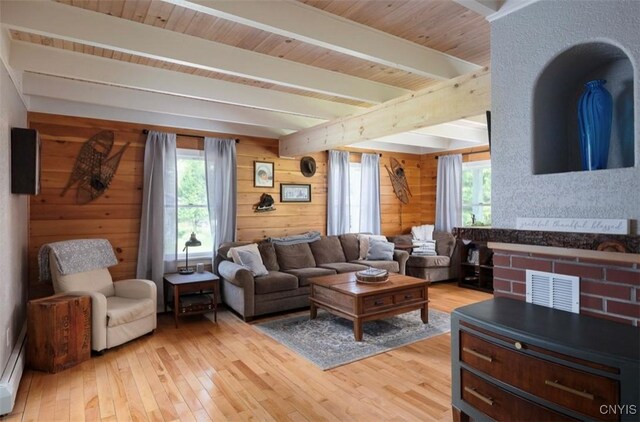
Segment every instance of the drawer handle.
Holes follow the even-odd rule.
[[[553,381],[549,380],[545,380],[545,385],[547,385],[573,394],[590,400],[594,400],[594,395],[590,393],[584,391],[580,391],[570,387],[560,384],[557,380]]]
[[[413,295],[406,295],[405,294],[404,299],[412,299],[413,297]]]
[[[523,347],[522,343],[516,341],[514,345],[517,350],[521,350]]]
[[[465,347],[463,347],[463,351],[464,351],[472,355],[488,362],[492,362],[492,357],[482,354],[472,349]]]
[[[374,305],[377,306],[383,305],[384,303],[384,301],[382,300],[376,300],[375,302],[374,300]]]
[[[493,405],[493,399],[492,399],[481,394],[477,392],[475,388],[465,387],[464,386],[464,390],[467,392],[485,403],[491,406]]]

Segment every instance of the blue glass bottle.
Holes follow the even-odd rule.
[[[605,80],[593,80],[585,83],[585,89],[578,102],[578,113],[580,144],[583,170],[590,170],[605,169],[607,166],[611,133],[612,117],[612,98],[610,93],[604,88]]]

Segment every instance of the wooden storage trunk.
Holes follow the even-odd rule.
[[[30,301],[27,305],[28,330],[27,335],[27,357],[29,366],[34,369],[48,372],[55,373],[73,366],[90,358],[91,350],[91,298],[87,296],[72,296],[63,294]]]

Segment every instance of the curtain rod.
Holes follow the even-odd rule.
[[[184,134],[176,133],[176,136],[186,137],[197,138],[203,138],[204,140],[204,136],[200,135]],[[148,134],[149,132],[149,130],[147,129],[143,129],[142,132],[144,134]],[[240,140],[236,138],[234,142],[239,143]]]
[[[464,156],[468,155],[477,154],[488,152],[490,152],[490,149],[486,149],[484,150],[480,150],[478,151],[466,152],[460,154]],[[456,155],[454,154],[443,154],[439,155],[436,155],[435,157],[437,160],[440,156],[451,155]]]
[[[340,151],[345,151],[350,153],[362,155],[363,154],[371,154],[371,152],[362,152],[358,151],[342,150],[337,150]],[[381,153],[377,153],[378,156],[381,157],[384,155]],[[329,151],[328,149],[327,152]]]

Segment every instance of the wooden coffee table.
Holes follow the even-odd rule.
[[[324,309],[331,313],[353,321],[354,336],[356,341],[362,341],[362,323],[366,321],[381,319],[419,309],[421,310],[421,318],[424,323],[428,323],[428,289],[429,281],[397,274],[390,274],[387,282],[383,284],[364,284],[356,281],[355,273],[345,273],[327,276],[317,277],[309,279],[311,288],[310,299],[310,319],[316,319],[318,307]]]

